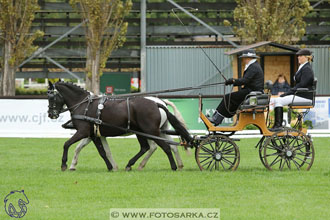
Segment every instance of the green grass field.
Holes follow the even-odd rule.
[[[60,168],[63,144],[66,139],[22,139],[0,138],[0,172],[1,176],[0,185],[0,219],[12,219],[5,213],[3,200],[10,191],[24,189],[30,201],[27,214],[21,219],[58,219],[63,220],[70,219],[109,219],[109,208],[221,208],[221,219],[309,219],[330,219],[330,138],[314,138],[314,145],[316,154],[314,164],[310,171],[267,171],[260,162],[258,152],[254,147],[259,139],[242,139],[238,144],[241,154],[241,162],[236,172],[219,172],[199,171],[193,155],[187,155],[182,149],[180,151],[185,167],[182,171],[172,172],[167,158],[160,148],[156,151],[143,171],[137,171],[138,162],[130,173],[123,170],[129,159],[139,150],[137,141],[133,139],[108,139],[114,157],[119,166],[119,172],[108,172],[103,161],[99,156],[95,147],[91,144],[81,152],[79,163],[75,172],[70,171],[62,172]],[[69,155],[69,164],[72,158],[74,146],[71,147]]]

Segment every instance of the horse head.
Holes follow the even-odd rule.
[[[52,119],[57,119],[61,113],[66,111],[67,110],[72,110],[72,108],[77,107],[88,100],[88,96],[90,96],[90,93],[86,90],[72,83],[68,82],[59,81],[53,84],[49,81],[48,94],[49,107],[48,112],[48,117]],[[66,104],[67,108],[63,108]]]
[[[48,108],[48,117],[52,119],[57,119],[59,116],[63,111],[64,104],[65,104],[63,96],[60,93],[55,87],[55,84],[52,84],[50,81],[49,83],[48,91],[47,93],[49,105]]]

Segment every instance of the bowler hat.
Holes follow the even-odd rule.
[[[306,49],[301,49],[295,54],[298,55],[303,55],[308,56],[312,55],[312,52],[310,50]]]
[[[251,49],[247,50],[245,50],[239,58],[259,58],[259,56],[257,56],[255,50]]]

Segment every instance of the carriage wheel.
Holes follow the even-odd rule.
[[[201,171],[204,170],[236,170],[239,164],[240,159],[240,155],[238,146],[236,145],[234,141],[227,137],[222,135],[210,135],[200,143],[196,149],[195,154],[196,161]]]
[[[259,157],[263,165],[265,166],[264,158],[263,157],[263,153],[264,149],[262,143],[264,143],[264,139],[266,138],[264,135],[260,141],[261,142],[259,146]]]
[[[303,169],[308,170],[310,169],[313,163],[314,159],[314,148],[311,139],[305,134],[300,131],[293,129],[284,129],[286,130],[276,132],[270,137],[265,140],[261,154],[265,167],[270,170],[277,169],[281,170],[288,169],[295,169],[299,170]]]

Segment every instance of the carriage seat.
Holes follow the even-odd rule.
[[[241,110],[255,109],[259,110],[263,110],[268,107],[270,99],[268,94],[265,94],[259,91],[253,91],[248,94],[243,102],[240,107]]]
[[[294,95],[293,101],[295,97],[295,96],[299,94],[300,93],[313,93],[313,100],[305,102],[291,102],[293,103],[289,104],[289,108],[294,109],[309,109],[314,107],[315,105],[316,88],[317,82],[317,78],[314,78],[312,90],[308,90],[307,88],[298,88]]]

